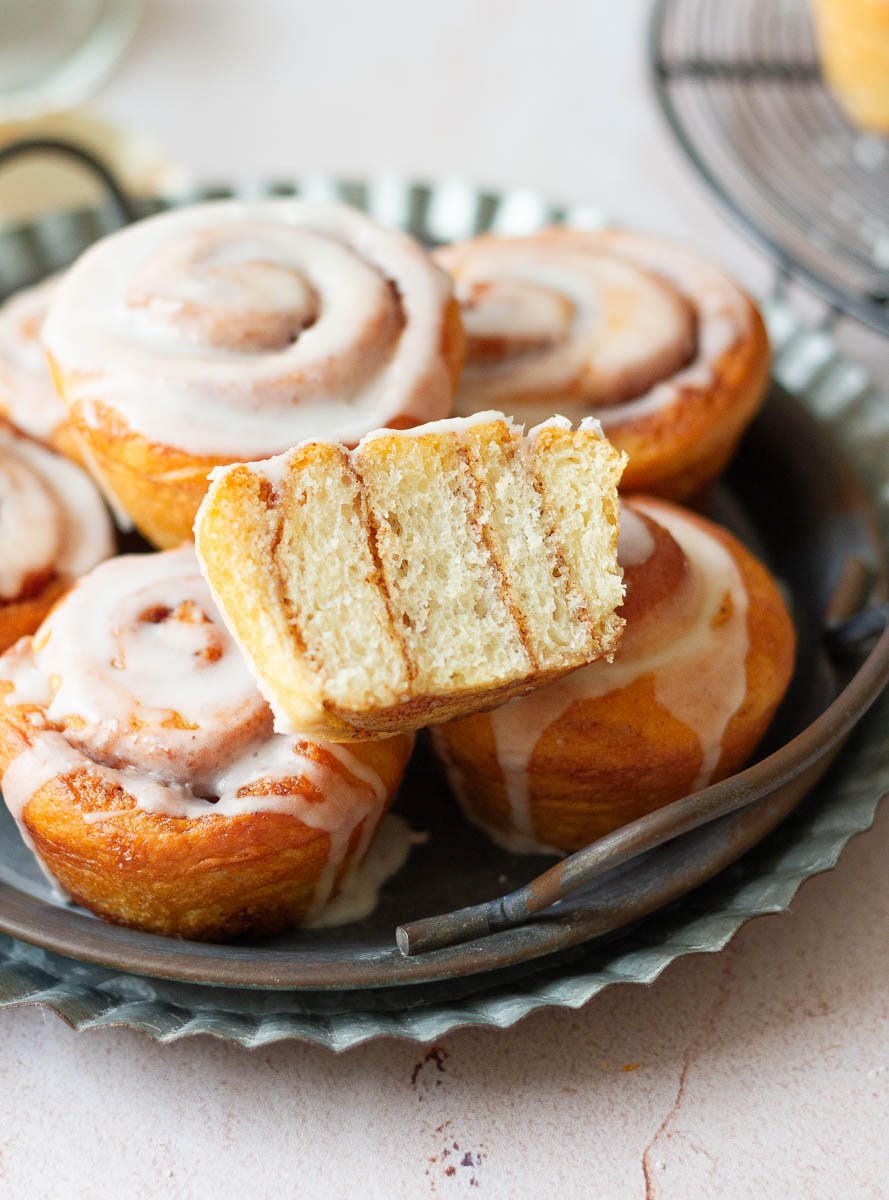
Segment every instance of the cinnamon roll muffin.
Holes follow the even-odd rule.
[[[728,532],[699,516],[664,501],[641,497],[622,502],[620,555],[625,576],[624,633],[612,662],[601,661],[493,711],[435,728],[433,741],[466,813],[500,843],[519,851],[574,851],[630,821],[737,771],[754,752],[789,684],[794,664],[795,632],[779,590],[766,569]]]
[[[148,539],[164,548],[188,538],[211,469],[221,464],[267,458],[312,436],[353,443],[380,426],[406,427],[448,415],[463,357],[462,327],[449,280],[410,236],[384,229],[354,209],[289,200],[252,203],[218,202],[181,209],[144,220],[95,244],[67,273],[52,303],[43,334],[58,386],[90,463]]]
[[[108,920],[159,933],[202,939],[221,939],[279,931],[318,915],[363,857],[398,785],[413,744],[407,735],[347,748],[272,732],[272,716],[216,611],[190,545],[171,552],[112,558],[81,580],[55,608],[33,638],[24,638],[0,659],[0,768],[4,800],[42,864],[71,897]]]
[[[74,579],[114,552],[114,535],[109,517],[95,486],[82,469],[34,441],[0,425],[0,650],[4,650],[20,637],[33,632],[56,600]]]
[[[462,415],[493,407],[532,424],[557,412],[573,420],[588,414],[598,418],[611,442],[630,457],[621,488],[683,500],[702,490],[724,467],[761,402],[768,376],[769,352],[763,323],[753,303],[723,272],[688,251],[660,239],[617,230],[593,232],[556,228],[525,237],[485,236],[437,250],[437,259],[453,276],[467,334],[467,359],[454,409]]]

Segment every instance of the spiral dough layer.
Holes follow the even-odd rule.
[[[52,441],[65,421],[65,407],[53,384],[41,342],[41,332],[48,307],[58,285],[58,277],[54,276],[31,288],[24,289],[0,306],[0,412],[20,430],[43,441]]]
[[[33,596],[53,578],[71,579],[84,573],[113,551],[113,539],[109,519],[97,491],[81,469],[29,439],[0,428],[0,617],[4,604]]]
[[[453,276],[467,336],[467,358],[455,407],[460,416],[495,407],[529,423],[544,419],[556,411],[572,419],[585,415],[598,416],[612,442],[631,456],[622,486],[625,491],[648,490],[679,499],[691,494],[718,473],[762,398],[768,363],[767,343],[760,318],[746,295],[721,271],[671,243],[623,231],[586,232],[560,228],[521,238],[482,237],[437,251],[437,259]]]

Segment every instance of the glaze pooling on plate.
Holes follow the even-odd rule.
[[[423,839],[423,835],[415,833],[404,819],[396,814],[388,813],[383,819],[364,857],[348,872],[337,893],[328,903],[306,922],[307,927],[316,929],[333,928],[367,919],[376,909],[381,889],[405,864],[413,846]]]

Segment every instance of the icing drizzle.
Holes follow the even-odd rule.
[[[96,420],[96,403],[112,408],[134,430],[158,443],[196,454],[256,459],[280,452],[321,429],[350,444],[370,430],[400,420],[410,424],[443,416],[450,410],[452,385],[441,351],[444,316],[451,294],[450,281],[410,236],[383,228],[353,208],[292,200],[253,203],[221,202],[194,206],[145,220],[97,243],[69,271],[58,290],[44,330],[44,341],[65,379],[66,398],[89,421]]]
[[[511,839],[490,830],[495,839],[514,848],[543,850],[534,840],[528,770],[539,739],[576,703],[599,698],[652,674],[656,701],[696,734],[701,744],[701,763],[692,791],[708,785],[721,757],[723,736],[731,718],[744,701],[747,687],[746,662],[748,648],[747,593],[735,562],[723,545],[677,509],[635,498],[632,505],[667,529],[677,542],[691,567],[684,594],[678,598],[680,619],[670,635],[633,646],[630,624],[612,662],[601,660],[535,692],[507,703],[489,714],[511,814]],[[462,789],[460,779],[456,780],[458,795]],[[629,510],[624,506],[622,524]],[[631,547],[638,554],[638,542]]]

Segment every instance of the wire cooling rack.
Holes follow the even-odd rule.
[[[834,307],[889,335],[889,139],[858,131],[845,117],[822,79],[807,0],[655,0],[650,31],[650,55],[657,97],[672,131],[687,155],[739,226],[773,256],[783,270],[807,283]]]

